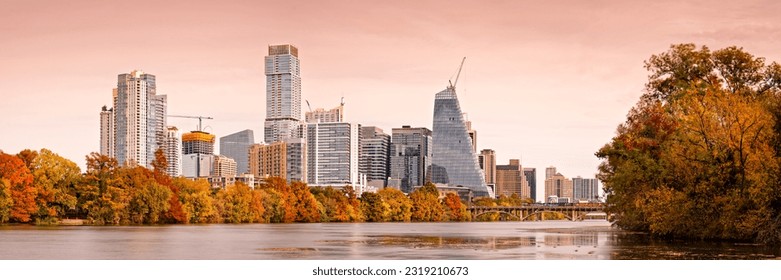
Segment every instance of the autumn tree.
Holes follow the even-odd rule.
[[[326,187],[314,187],[310,190],[321,207],[321,221],[326,222],[348,222],[358,220],[356,216],[359,212],[354,209],[347,196],[342,190],[338,190],[330,186]]]
[[[185,218],[184,223],[201,223],[218,222],[218,217],[215,205],[214,199],[211,194],[211,189],[208,181],[201,179],[195,181],[182,177],[172,179],[172,185],[179,191],[175,194],[182,208],[182,212]]]
[[[274,194],[278,196],[279,200],[278,201],[281,212],[280,210],[277,214],[281,214],[281,220],[278,222],[287,223],[295,222],[298,216],[297,203],[297,199],[290,186],[285,179],[278,177],[268,177],[270,178],[265,178],[260,186],[260,189],[265,190],[272,190]]]
[[[250,187],[243,183],[238,182],[234,185],[228,186],[225,190],[221,190],[217,195],[217,200],[222,209],[221,215],[225,223],[250,223],[262,221],[264,215],[263,200],[261,194],[253,191]]]
[[[0,224],[5,223],[9,221],[11,217],[11,209],[13,205],[13,200],[12,202],[11,194],[10,181],[4,178],[0,178]]]
[[[471,220],[471,216],[466,207],[462,202],[460,198],[457,194],[453,193],[447,193],[443,201],[442,202],[445,213],[445,217],[444,220],[449,221],[457,221],[462,222]]]
[[[310,189],[307,184],[299,181],[294,181],[290,187],[292,199],[289,201],[296,206],[294,207],[296,214],[295,222],[318,222],[321,220],[320,213],[320,208],[317,201],[310,191]]]
[[[391,188],[384,188],[378,192],[383,201],[388,205],[388,221],[395,222],[407,222],[411,221],[412,209],[412,201],[404,193],[397,189]]]
[[[413,191],[410,195],[410,199],[413,205],[411,215],[411,220],[418,222],[438,222],[444,220],[444,210],[439,201],[439,192],[433,184],[427,182],[427,184]]]
[[[87,163],[87,169],[80,183],[76,188],[78,206],[85,214],[88,222],[94,224],[113,224],[128,223],[129,219],[127,209],[130,197],[128,193],[123,187],[122,179],[120,177],[121,169],[116,160],[107,156],[96,153],[92,153],[86,157]]]
[[[10,195],[10,203],[6,201],[6,205],[11,204],[10,211],[10,221],[26,223],[31,221],[33,215],[37,212],[36,201],[37,192],[33,185],[33,176],[22,160],[18,157],[0,152],[0,180],[5,180],[4,184],[9,191]]]
[[[366,192],[362,194],[360,199],[361,203],[362,211],[365,217],[365,221],[370,222],[385,222],[389,220],[390,211],[389,206],[382,198],[379,194],[375,193]]]
[[[648,231],[654,234],[692,238],[749,239],[763,238],[765,242],[781,242],[781,186],[777,183],[781,172],[779,131],[781,127],[779,93],[781,69],[776,62],[766,66],[763,58],[757,58],[735,46],[711,52],[708,48],[684,44],[672,46],[668,52],[651,56],[645,67],[651,72],[645,91],[637,105],[629,113],[626,122],[619,126],[616,137],[595,154],[603,160],[599,176],[608,195],[608,210],[616,215],[618,225],[627,229]]]
[[[33,184],[37,190],[37,194],[36,201],[38,209],[34,216],[37,222],[42,223],[53,223],[60,218],[65,216],[67,210],[75,210],[77,201],[76,198],[76,186],[81,178],[80,169],[74,162],[70,161],[47,149],[43,149],[39,152],[28,152],[26,157],[31,160],[29,165],[33,176]]]

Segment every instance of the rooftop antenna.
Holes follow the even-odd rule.
[[[346,105],[345,104],[343,95],[341,98],[340,105],[342,106]]]
[[[454,90],[457,83],[462,69],[465,61],[466,57],[463,57],[462,61],[460,65],[454,82],[451,83],[449,79],[449,83],[450,85],[449,88]]]

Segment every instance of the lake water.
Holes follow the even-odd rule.
[[[321,259],[334,260],[357,259],[379,260],[387,259],[594,259],[778,259],[781,255],[780,250],[756,244],[739,243],[666,241],[655,240],[644,234],[627,232],[613,228],[606,221],[543,221],[537,222],[410,223],[367,223],[200,225],[132,226],[65,226],[53,227],[18,225],[0,226],[0,259],[152,259],[203,259],[207,260],[240,259]]]

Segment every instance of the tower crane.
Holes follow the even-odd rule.
[[[205,119],[209,119],[209,120],[213,119],[212,117],[196,116],[175,115],[167,115],[167,117],[182,118],[198,119],[199,121],[198,127],[198,131],[202,131],[202,120]]]
[[[450,81],[449,80],[450,85],[449,88],[455,89],[455,87],[457,83],[462,69],[465,61],[466,57],[463,57],[462,61],[460,65],[454,82],[450,83]]]

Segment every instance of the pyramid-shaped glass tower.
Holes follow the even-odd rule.
[[[454,86],[449,86],[448,88],[436,94],[433,119],[433,157],[430,169],[430,178],[433,183],[438,183],[466,187],[472,190],[474,197],[493,197],[493,191],[487,187],[483,170],[479,167],[478,158],[473,149],[472,141],[468,134],[467,127],[456,95]]]

